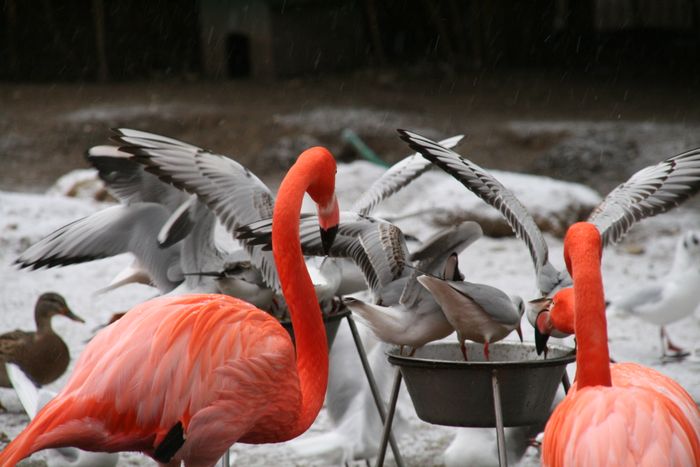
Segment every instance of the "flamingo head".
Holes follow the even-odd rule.
[[[322,147],[312,147],[301,154],[299,158],[299,163],[304,159],[314,159],[319,165],[315,168],[317,176],[308,187],[307,192],[317,205],[317,209],[319,220],[319,225],[322,243],[323,252],[327,255],[338,231],[339,217],[339,208],[337,199],[335,193],[335,175],[337,170],[335,160],[329,151]]]
[[[574,292],[572,287],[559,290],[552,298],[544,297],[531,301],[528,313],[528,319],[535,329],[535,337],[536,349],[539,356],[543,351],[546,358],[547,342],[550,336],[561,338],[566,337],[574,333]]]

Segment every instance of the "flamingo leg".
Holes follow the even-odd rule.
[[[489,344],[490,343],[486,342],[484,344],[484,354],[486,358],[487,361],[490,361],[489,352]]]
[[[413,347],[409,354],[409,357],[413,357],[417,349],[416,347]]]

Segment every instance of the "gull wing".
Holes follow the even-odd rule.
[[[15,262],[21,268],[38,269],[44,267],[56,267],[85,262],[129,252],[133,254],[147,271],[157,287],[164,292],[170,291],[184,278],[179,270],[180,248],[178,244],[167,248],[159,248],[156,239],[157,233],[170,214],[162,205],[154,203],[138,203],[133,205],[120,205],[107,208],[63,226],[28,248]]]
[[[644,168],[632,175],[629,179],[612,190],[589,217],[588,221],[595,224],[601,233],[603,245],[615,243],[621,239],[636,221],[664,212],[681,204],[700,190],[700,149],[694,149]]]
[[[130,159],[133,155],[119,150],[118,146],[108,145],[93,146],[87,151],[86,158],[91,165],[97,170],[99,178],[104,182],[107,189],[113,197],[125,204],[131,204],[139,202],[152,202],[161,204],[171,211],[187,199],[187,195],[176,188],[162,182],[155,176],[147,172],[143,166]]]
[[[273,204],[273,196],[265,184],[249,170],[228,157],[170,138],[141,131],[126,129],[117,129],[114,139],[121,144],[120,150],[132,154],[135,161],[146,166],[148,171],[158,176],[162,181],[172,184],[180,189],[197,195],[202,202],[214,213],[228,231],[234,236],[237,228],[272,216]],[[280,289],[279,283],[272,253],[250,245],[245,245],[246,249],[255,265],[261,272],[265,283],[276,290]]]
[[[371,215],[377,205],[385,199],[399,191],[432,167],[431,163],[420,155],[418,152],[403,159],[392,166],[378,179],[377,179],[361,197],[355,201],[350,210],[358,213],[362,215]],[[464,135],[457,135],[443,140],[438,143],[447,148],[451,148],[457,145],[462,139]]]
[[[402,276],[408,253],[402,231],[397,226],[381,220],[346,211],[341,212],[337,235],[327,256],[351,258],[361,270],[370,289],[375,291]],[[305,255],[324,255],[316,215],[302,214],[300,221],[300,238],[302,249]],[[271,220],[267,219],[238,229],[237,238],[254,245],[261,245],[268,250],[271,244]]]
[[[542,233],[532,217],[515,195],[485,170],[467,159],[429,139],[415,133],[404,130],[398,130],[402,139],[408,143],[410,147],[418,151],[427,159],[451,175],[477,196],[501,212],[507,222],[517,237],[524,241],[529,250],[536,271],[538,288],[546,295],[568,280],[568,274],[556,270],[548,260],[548,248]]]
[[[461,224],[442,230],[424,242],[422,246],[411,254],[410,259],[415,263],[415,267],[406,283],[399,302],[410,308],[416,308],[426,289],[418,283],[417,277],[426,273],[442,276],[445,264],[450,256],[454,253],[459,254],[470,245],[481,237],[483,233],[478,223],[470,221],[466,221]]]

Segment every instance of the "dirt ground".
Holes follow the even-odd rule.
[[[341,158],[357,156],[341,135],[344,129],[353,129],[369,146],[390,162],[407,154],[406,146],[397,138],[394,128],[411,128],[436,138],[462,132],[468,136],[459,151],[486,167],[542,173],[589,183],[603,191],[643,164],[644,142],[635,137],[620,138],[620,125],[670,125],[676,129],[664,137],[677,143],[679,150],[692,143],[686,136],[700,119],[700,107],[690,103],[700,102],[700,90],[677,79],[638,80],[633,76],[578,76],[562,71],[475,73],[435,77],[394,70],[387,70],[265,83],[246,81],[210,82],[154,82],[106,84],[0,84],[0,159],[4,167],[0,174],[0,189],[39,192],[50,186],[57,176],[74,168],[87,167],[82,154],[90,146],[107,142],[110,127],[125,126],[173,136],[233,157],[268,181],[276,180],[281,170],[304,148],[316,144],[328,145]],[[587,152],[594,162],[572,170],[571,158]],[[548,125],[537,127],[538,122],[569,122],[563,127]]]

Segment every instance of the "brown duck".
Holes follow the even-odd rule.
[[[35,312],[36,332],[17,330],[0,335],[0,387],[12,387],[7,375],[4,363],[9,362],[17,364],[36,385],[40,386],[51,383],[60,377],[66,370],[70,360],[69,349],[60,336],[55,333],[51,326],[51,320],[54,315],[62,315],[75,321],[85,322],[68,308],[64,298],[60,294],[48,292],[41,295],[35,306]]]

